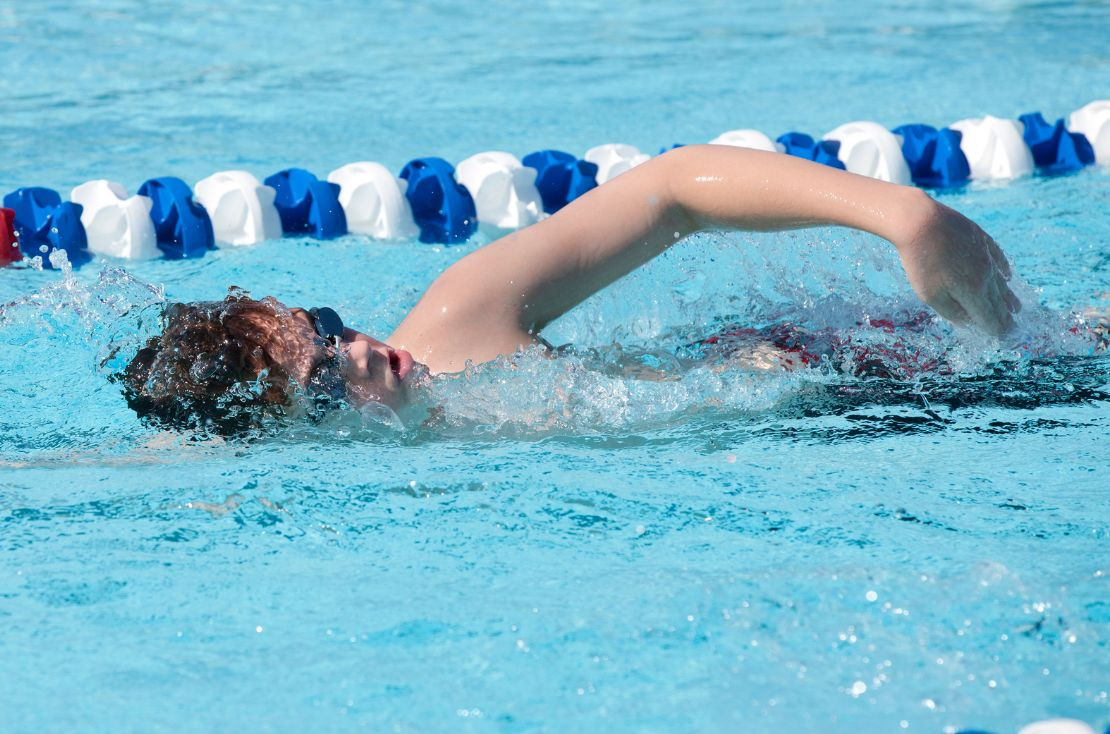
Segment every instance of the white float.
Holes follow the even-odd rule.
[[[364,161],[347,164],[329,173],[326,181],[340,185],[339,201],[345,212],[348,228],[351,233],[368,235],[378,239],[409,239],[418,236],[419,230],[413,218],[411,207],[405,195],[408,184],[406,180],[398,178],[380,163]]]
[[[947,126],[961,133],[961,149],[969,162],[971,178],[979,180],[1010,179],[1029,174],[1033,171],[1034,165],[1032,154],[1023,138],[1024,127],[1019,121],[988,116],[982,118],[966,119]]]
[[[823,136],[823,140],[839,142],[838,158],[850,172],[902,185],[911,185],[912,179],[909,168],[903,155],[899,138],[880,124],[869,121],[856,121],[841,125]]]
[[[81,221],[86,233],[89,250],[105,256],[133,259],[146,259],[162,256],[158,247],[154,225],[150,215],[152,200],[145,196],[128,196],[125,188],[119,183],[101,179],[86,182],[74,188],[71,193],[71,201],[82,206]]]
[[[279,215],[274,205],[275,189],[263,184],[249,172],[238,170],[231,170],[216,173],[198,182],[194,188],[194,199],[207,210],[212,223],[215,240],[221,245],[253,245],[265,240],[281,238],[283,232]]]
[[[1081,721],[1073,719],[1060,718],[1037,721],[1029,724],[1021,728],[1018,734],[1095,734],[1093,728]]]
[[[1097,163],[1104,165],[1110,164],[1110,100],[1096,100],[1072,112],[1068,119],[1067,127],[1070,132],[1080,133],[1086,137],[1093,147]]]
[[[531,224],[539,220],[543,213],[542,199],[535,185],[537,170],[523,166],[519,159],[507,152],[490,151],[477,154],[462,161],[456,166],[456,180],[468,189],[475,202],[478,219],[481,224],[503,229],[517,229]]]
[[[634,146],[625,144],[605,144],[588,149],[583,157],[585,160],[598,166],[598,172],[595,178],[600,186],[620,174],[649,160],[650,156],[644,154]]]
[[[711,144],[727,145],[771,152],[783,152],[781,147],[760,131],[752,129],[738,129],[725,132],[710,141]]]

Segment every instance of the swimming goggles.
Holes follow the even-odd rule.
[[[307,311],[313,322],[314,328],[318,336],[324,339],[334,346],[334,352],[310,372],[306,387],[307,391],[318,403],[322,400],[326,402],[346,399],[346,387],[342,372],[339,351],[344,328],[343,322],[335,310],[328,307],[314,307]]]
[[[338,348],[344,332],[344,324],[336,311],[329,307],[312,307],[308,312],[313,321],[315,330],[318,335],[332,343]]]

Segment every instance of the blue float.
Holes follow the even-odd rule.
[[[675,143],[669,146],[665,146],[661,147],[659,151],[659,156],[665,153],[678,148],[684,147],[688,144],[679,143]]]
[[[1048,174],[1061,174],[1071,172],[1094,163],[1095,157],[1093,147],[1083,134],[1068,132],[1063,119],[1057,120],[1055,124],[1048,123],[1039,111],[1022,115],[1018,118],[1024,125],[1023,136],[1032,153],[1035,164]]]
[[[937,129],[925,124],[907,124],[895,128],[892,132],[902,137],[901,149],[909,167],[914,183],[920,186],[939,188],[948,188],[962,186],[970,180],[970,165],[960,146],[961,132],[947,128]]]
[[[154,225],[158,245],[168,259],[177,259],[201,257],[206,251],[216,249],[212,224],[207,211],[193,200],[191,191],[187,184],[179,178],[166,176],[147,180],[139,188],[136,194],[149,197],[152,201],[150,215]]]
[[[789,132],[780,136],[776,141],[784,146],[784,153],[820,163],[843,170],[847,169],[837,156],[840,146],[839,142],[827,140],[817,141],[807,134],[798,132]]]
[[[87,249],[87,237],[80,219],[83,207],[71,202],[63,202],[59,194],[52,189],[40,187],[23,187],[4,196],[3,205],[14,212],[14,229],[18,236],[21,252],[28,257],[41,257],[43,268],[53,269],[48,256],[51,250],[58,249],[65,251],[70,264],[77,267],[89,261],[91,256]]]
[[[522,161],[523,165],[537,170],[536,186],[540,193],[545,213],[553,214],[570,202],[597,186],[596,176],[598,171],[598,165],[580,159],[566,152],[551,149],[534,152],[524,157]]]
[[[408,184],[405,194],[412,208],[414,221],[420,228],[420,242],[450,244],[465,242],[477,229],[478,222],[475,204],[470,192],[455,180],[453,165],[438,157],[426,157],[412,160],[400,171],[400,178],[407,180]]]
[[[340,185],[320,180],[309,171],[298,168],[290,168],[278,172],[266,178],[264,183],[277,191],[274,202],[282,224],[283,231],[287,234],[309,234],[319,239],[329,239],[341,236],[348,232],[346,215],[339,201]]]

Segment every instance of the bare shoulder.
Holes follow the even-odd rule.
[[[514,283],[516,271],[506,266],[502,245],[516,235],[511,235],[472,253],[451,266],[432,283],[417,304],[387,340],[392,347],[410,351],[416,360],[426,365],[434,372],[451,372],[463,370],[467,362],[480,363],[540,342],[522,326],[520,316],[525,295]]]

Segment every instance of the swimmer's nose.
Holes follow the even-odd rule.
[[[372,375],[376,373],[379,369],[386,370],[390,369],[391,365],[390,348],[382,344],[380,345],[375,345],[367,349],[365,360],[365,368],[368,373]]]

